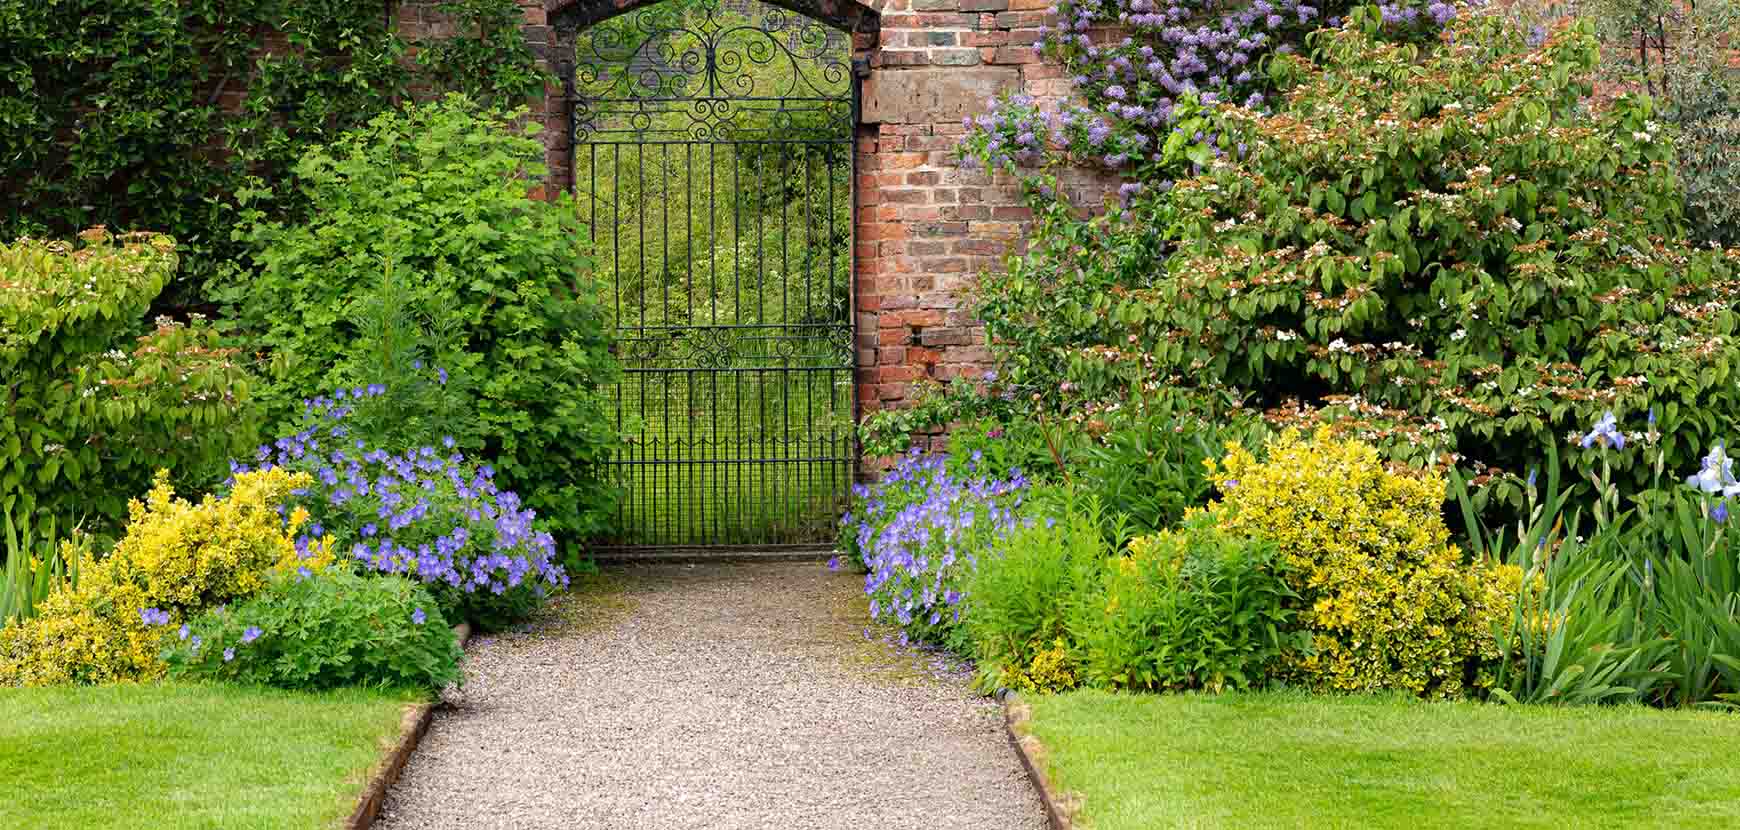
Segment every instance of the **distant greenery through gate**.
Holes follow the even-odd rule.
[[[764,4],[671,0],[583,31],[577,43],[575,174],[577,203],[597,243],[597,271],[614,314],[625,378],[615,391],[623,442],[614,464],[624,491],[614,543],[625,545],[803,544],[825,541],[850,486],[853,450],[852,345],[850,320],[852,124],[849,44],[843,33]]]

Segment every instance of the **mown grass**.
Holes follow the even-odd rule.
[[[169,684],[0,689],[0,778],[7,796],[0,799],[0,828],[317,828],[337,826],[351,811],[368,775],[398,731],[404,708],[416,700],[408,693],[351,690],[314,694],[226,686]]]
[[[1664,711],[1635,707],[1510,707],[1378,697],[1326,697],[1295,693],[1141,696],[1078,692],[1031,698],[1030,730],[1043,744],[1054,786],[1079,796],[1081,817],[1090,830],[1185,827],[1326,827],[1394,828],[1538,827],[1740,827],[1740,715],[1709,711]]]

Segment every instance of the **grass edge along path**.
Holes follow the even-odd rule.
[[[0,801],[0,827],[307,828],[337,827],[354,808],[357,797],[387,745],[397,738],[404,710],[420,700],[414,693],[349,689],[323,693],[302,693],[224,685],[160,684],[0,689],[0,775],[9,795]]]
[[[1398,697],[1333,697],[1291,692],[1221,695],[1124,695],[1083,691],[1060,695],[1023,697],[1033,712],[1026,729],[1043,744],[1052,785],[1078,799],[1077,826],[1091,830],[1179,827],[1392,827],[1413,830],[1460,827],[1740,827],[1740,714],[1715,711],[1663,711],[1638,707],[1508,707],[1467,703],[1429,703]]]

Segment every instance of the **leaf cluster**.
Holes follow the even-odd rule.
[[[256,253],[259,274],[236,274],[219,293],[239,329],[258,340],[273,367],[262,397],[274,422],[290,422],[308,390],[371,387],[391,379],[382,366],[404,374],[410,353],[382,338],[382,290],[412,317],[443,333],[439,371],[461,380],[476,412],[452,434],[461,445],[475,449],[569,545],[600,530],[614,499],[600,468],[615,440],[604,391],[616,372],[596,287],[587,276],[587,235],[567,194],[545,202],[527,197],[547,175],[537,126],[456,95],[377,116],[365,126],[305,154],[295,168],[296,188],[313,210],[304,221],[284,222],[258,203],[267,193],[252,190],[241,236]],[[405,436],[407,446],[434,443],[441,435]]]
[[[186,324],[160,318],[153,330],[142,325],[149,305],[170,281],[178,261],[175,241],[159,234],[112,235],[100,228],[85,232],[80,244],[23,239],[0,247],[0,379],[0,493],[0,509],[26,517],[36,510],[70,525],[82,517],[95,532],[108,531],[125,514],[128,495],[144,490],[156,469],[170,468],[183,483],[198,485],[215,482],[228,455],[250,445],[259,423],[253,403],[254,378],[236,351],[219,345],[217,332],[200,318]]]
[[[395,687],[437,690],[459,680],[460,650],[454,633],[424,587],[403,576],[358,575],[342,569],[311,577],[280,576],[248,601],[208,611],[189,623],[186,636],[172,640],[164,655],[171,677],[212,679],[293,689],[319,690],[347,686]]]
[[[544,79],[518,25],[521,12],[514,0],[444,0],[430,9],[445,15],[452,31],[431,39],[408,37],[384,11],[394,5],[303,0],[0,0],[0,128],[0,239],[19,235],[64,236],[91,225],[164,231],[181,241],[188,275],[179,288],[194,288],[238,252],[228,233],[235,220],[233,194],[251,174],[275,186],[306,149],[365,121],[418,91],[455,89],[515,105],[543,92]],[[177,303],[199,306],[197,298],[181,294]]]

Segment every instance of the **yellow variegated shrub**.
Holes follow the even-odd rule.
[[[1211,467],[1221,498],[1209,507],[1217,526],[1230,533],[1273,539],[1286,563],[1292,589],[1299,594],[1299,623],[1311,636],[1312,650],[1288,655],[1285,666],[1293,679],[1321,688],[1351,691],[1402,689],[1424,696],[1457,696],[1488,681],[1485,668],[1500,656],[1492,622],[1510,613],[1521,578],[1514,568],[1465,564],[1440,514],[1446,483],[1435,473],[1386,466],[1373,446],[1336,438],[1325,429],[1308,438],[1293,430],[1268,445],[1268,460],[1260,462],[1243,447],[1231,446],[1227,457]]]
[[[1062,637],[1056,637],[1047,648],[1035,643],[1030,648],[1032,656],[1029,666],[1006,665],[1002,667],[1003,680],[1011,690],[1023,692],[1055,692],[1068,690],[1078,685],[1075,663],[1067,641]]]
[[[165,476],[160,475],[145,502],[133,501],[126,534],[108,556],[97,561],[88,550],[80,551],[82,572],[78,588],[50,595],[36,618],[0,629],[0,685],[40,685],[60,683],[97,683],[156,678],[165,672],[159,653],[164,633],[197,611],[252,595],[263,586],[270,571],[321,570],[332,562],[330,540],[321,540],[299,553],[293,543],[297,530],[308,518],[300,509],[287,516],[279,512],[292,489],[310,484],[308,474],[273,470],[240,474],[226,499],[209,496],[197,505],[176,497]],[[161,622],[148,624],[148,615]]]

